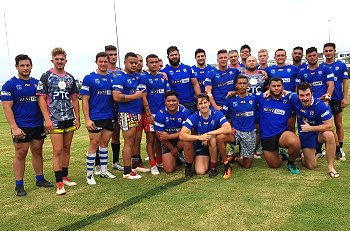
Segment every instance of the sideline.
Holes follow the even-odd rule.
[[[169,182],[163,185],[161,185],[146,192],[140,195],[131,198],[106,210],[100,213],[94,214],[74,223],[62,227],[56,230],[59,230],[57,231],[73,230],[77,230],[85,227],[99,220],[107,217],[115,213],[119,212],[123,209],[127,208],[137,203],[138,203],[144,199],[147,199],[152,197],[162,192],[171,188],[179,185],[187,181],[187,179],[183,177]]]

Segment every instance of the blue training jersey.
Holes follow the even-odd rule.
[[[320,66],[325,66],[330,68],[334,75],[334,91],[332,95],[332,100],[341,100],[344,98],[343,93],[343,81],[344,79],[348,79],[348,72],[347,68],[345,64],[339,60],[331,64],[323,63],[320,64]]]
[[[256,96],[252,95],[248,95],[248,93],[246,96],[242,98],[238,96],[231,97],[227,98],[227,99],[222,109],[222,112],[231,119],[232,125],[232,127],[240,131],[246,132],[250,132],[255,130],[254,119],[255,112],[257,104]]]
[[[145,78],[141,78],[139,74],[135,72],[132,75],[128,74],[124,71],[119,71],[121,72],[118,72],[113,81],[113,91],[117,91],[120,92],[125,95],[130,95],[135,94],[136,91],[140,91],[146,89],[146,82]],[[142,99],[140,98],[127,102],[118,102],[118,112],[131,113],[141,114],[142,112]]]
[[[155,131],[162,132],[167,132],[168,134],[172,134],[176,133],[180,131],[183,125],[183,124],[190,114],[189,110],[182,106],[180,104],[175,114],[171,114],[167,111],[166,107],[164,107],[157,112],[155,118]]]
[[[81,89],[80,94],[83,95],[89,96],[89,113],[91,120],[114,119],[114,101],[112,95],[113,78],[110,74],[105,75],[101,75],[95,72],[93,72],[88,75],[84,77]]]
[[[296,87],[295,81],[297,77],[297,74],[298,72],[296,67],[291,65],[285,65],[281,67],[276,66],[278,65],[274,65],[272,66],[271,66],[266,69],[266,73],[268,74],[269,79],[271,79],[275,77],[278,77],[282,79],[283,81],[283,85],[285,90],[293,92],[295,91],[295,87]]]
[[[170,90],[170,88],[167,80],[164,79],[162,74],[159,73],[154,76],[148,72],[143,72],[141,76],[142,76],[146,79],[147,97],[148,102],[150,110],[152,114],[156,114],[163,106],[164,108],[164,94],[165,92]]]
[[[38,102],[38,98],[36,95],[36,88],[39,82],[37,79],[30,77],[27,81],[14,76],[5,83],[2,88],[1,95],[1,101],[13,101],[12,111],[13,111],[15,121],[18,127],[36,127],[43,126],[43,118]]]
[[[176,68],[171,66],[167,64],[162,70],[162,72],[166,73],[167,75],[170,88],[178,93],[179,102],[182,104],[183,103],[195,102],[194,94],[194,90],[191,79],[196,77],[192,74],[192,70],[190,66],[180,63],[179,67]]]
[[[315,132],[301,132],[301,127],[299,127],[305,123],[311,124],[309,125],[314,126],[321,125],[323,122],[332,118],[332,114],[330,109],[329,106],[325,105],[325,103],[320,100],[316,98],[313,98],[312,102],[310,107],[305,107],[303,106],[298,98],[297,94],[291,94],[289,99],[293,102],[296,114],[297,115],[298,129],[299,134],[302,133],[302,135],[307,135],[308,133],[311,135],[315,133]]]
[[[217,105],[221,106],[225,103],[226,97],[229,91],[233,91],[235,87],[234,88],[236,77],[241,73],[238,69],[234,68],[227,68],[225,71],[217,70],[212,71],[208,73],[208,76],[205,81],[205,86],[212,86],[212,93],[214,100]]]
[[[267,98],[263,98],[263,94],[261,94],[256,96],[259,105],[259,109],[260,133],[261,138],[266,139],[272,137],[281,133],[288,129],[287,122],[291,115],[293,108],[293,106],[288,97],[283,95],[280,99],[273,99],[271,96]]]
[[[206,92],[205,91],[205,80],[209,72],[216,70],[216,68],[210,65],[206,65],[206,67],[204,68],[199,68],[195,65],[193,65],[192,68],[192,72],[195,77],[196,77],[200,87],[202,93]]]
[[[209,119],[204,119],[201,114],[200,111],[197,111],[188,117],[184,124],[184,126],[191,130],[194,129],[199,135],[204,134],[217,129],[221,127],[225,122],[228,122],[226,118],[222,112],[210,109],[210,114],[208,118]]]
[[[328,86],[327,83],[330,82],[334,82],[334,75],[331,70],[331,69],[325,66],[319,66],[315,69],[311,71],[308,67],[305,69],[300,71],[297,76],[296,83],[297,87],[300,83],[304,82],[308,82],[312,85],[313,95],[315,98],[319,98],[323,95],[327,93]]]

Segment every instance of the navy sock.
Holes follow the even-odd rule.
[[[96,166],[100,166],[100,158],[98,153],[99,151],[99,149],[97,149],[96,152],[95,165]]]
[[[113,163],[119,162],[120,150],[120,144],[112,143],[111,144],[113,155]]]
[[[343,147],[343,142],[339,142],[340,149],[341,148]]]
[[[61,182],[63,182],[62,175],[62,171],[55,171],[55,173],[56,183]]]
[[[124,175],[129,174],[131,171],[131,166],[124,166]]]
[[[62,167],[62,177],[67,177],[68,175],[68,167]]]
[[[44,176],[42,175],[36,175],[36,181],[38,182],[44,179]]]
[[[185,164],[185,168],[190,169],[192,168],[192,163],[190,163],[186,162]]]
[[[24,186],[24,180],[16,180],[15,184],[16,182],[16,187],[19,187]]]

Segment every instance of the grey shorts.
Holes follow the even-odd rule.
[[[256,135],[255,131],[248,132],[244,132],[237,130],[236,129],[235,138],[236,143],[240,143],[241,149],[240,155],[245,158],[253,158],[254,154],[255,147],[256,143]]]

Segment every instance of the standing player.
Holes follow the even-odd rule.
[[[260,131],[261,143],[265,159],[270,168],[277,168],[281,166],[282,158],[278,153],[279,147],[288,149],[288,153],[289,157],[287,167],[292,174],[299,174],[300,172],[296,167],[294,161],[298,157],[300,149],[300,141],[296,134],[288,130],[287,122],[290,117],[293,107],[292,103],[289,101],[288,97],[283,94],[283,82],[281,78],[276,77],[269,80],[269,91],[270,95],[266,98],[262,94],[257,97],[259,108]]]
[[[54,67],[42,75],[37,87],[37,92],[40,108],[45,120],[45,127],[50,135],[53,151],[53,163],[57,187],[56,195],[62,195],[66,193],[64,185],[71,186],[78,185],[68,177],[68,170],[70,158],[70,150],[74,131],[80,128],[80,120],[78,90],[75,78],[64,69],[67,62],[66,53],[62,48],[56,48],[51,51],[52,57],[51,63],[52,62]]]
[[[141,118],[142,108],[142,99],[145,89],[145,84],[141,81],[140,77],[136,72],[136,67],[138,62],[136,53],[129,52],[125,55],[124,66],[125,64],[125,69],[117,74],[118,75],[114,78],[113,87],[113,97],[116,102],[118,102],[118,121],[122,130],[124,140],[123,155],[124,171],[123,178],[128,179],[138,179],[142,177],[132,170],[131,169],[131,159],[133,147],[135,144],[137,129],[138,124]]]
[[[180,132],[180,139],[187,142],[196,142],[195,169],[198,174],[202,175],[206,173],[208,169],[210,158],[210,164],[209,177],[214,177],[218,175],[217,169],[218,149],[219,143],[217,137],[223,134],[225,135],[231,133],[231,128],[229,123],[226,119],[222,112],[213,110],[210,109],[210,104],[208,95],[204,93],[197,96],[198,111],[189,116],[185,122]],[[227,160],[226,149],[223,153],[221,148],[220,153],[224,163],[224,173],[223,178],[226,179],[231,178],[232,170]],[[186,156],[186,172],[190,172],[192,168],[193,156]],[[197,134],[191,134],[192,128]]]
[[[303,53],[303,48],[299,46],[298,46],[294,48],[293,49],[292,57],[293,61],[293,66],[294,66],[297,68],[297,72],[301,71],[299,70],[303,70],[305,69],[307,65],[306,63],[302,63]]]
[[[268,51],[265,49],[260,49],[258,52],[258,56],[259,64],[258,69],[260,70],[264,70],[265,72],[268,67],[268,58],[269,60]]]
[[[162,71],[167,75],[169,83],[171,90],[178,91],[180,104],[184,106],[192,113],[196,111],[195,98],[193,97],[201,92],[200,87],[196,78],[192,73],[191,67],[184,64],[180,63],[180,56],[178,48],[175,46],[170,46],[167,50],[167,55],[169,62]]]
[[[245,44],[242,46],[241,46],[240,50],[241,62],[241,66],[244,67],[245,67],[246,63],[246,59],[251,55],[251,49],[249,45]]]
[[[10,126],[15,149],[15,157],[13,163],[13,168],[16,182],[15,191],[17,196],[25,196],[27,194],[24,188],[24,180],[25,162],[29,147],[32,154],[32,163],[36,176],[36,185],[43,187],[52,187],[53,185],[44,178],[43,171],[43,162],[42,147],[46,136],[43,124],[43,118],[37,101],[36,88],[38,81],[30,76],[32,67],[32,60],[26,55],[21,54],[16,56],[15,61],[16,68],[18,72],[17,76],[11,78],[3,85],[1,93],[1,98],[5,116]]]
[[[201,92],[204,93],[205,91],[205,81],[206,77],[208,74],[208,72],[215,70],[215,67],[212,66],[208,64],[206,64],[206,54],[204,50],[200,48],[195,51],[195,57],[197,64],[192,66],[192,71],[195,76],[196,77],[200,87]]]
[[[334,75],[334,89],[330,103],[331,110],[334,117],[335,125],[339,143],[339,150],[337,150],[338,158],[344,160],[345,160],[345,154],[342,148],[343,146],[344,135],[343,118],[343,108],[347,107],[348,85],[348,74],[346,65],[340,61],[335,61],[335,57],[336,47],[334,43],[326,43],[324,45],[323,52],[326,58],[325,62],[320,64],[320,66],[325,66],[330,67]]]
[[[254,122],[254,118],[256,106],[256,99],[254,95],[247,95],[248,83],[248,77],[244,75],[239,75],[236,80],[237,95],[232,97],[228,97],[223,107],[222,111],[227,117],[231,119],[232,127],[233,132],[227,135],[223,135],[222,140],[226,143],[234,143],[235,141],[240,144],[240,153],[239,157],[234,159],[237,163],[245,168],[251,168],[253,161],[255,147],[256,141],[256,136]],[[249,65],[249,61],[247,59],[247,69]]]
[[[302,161],[303,165],[309,169],[315,169],[317,162],[315,155],[315,147],[317,146],[317,142],[326,144],[326,152],[328,163],[328,170],[331,178],[337,178],[339,176],[334,167],[335,152],[336,147],[334,135],[332,131],[334,123],[329,107],[324,104],[321,100],[313,97],[312,86],[308,83],[302,82],[297,88],[297,95],[293,94],[290,98],[294,104],[296,113],[297,112],[299,137],[301,142],[301,147],[303,151],[303,156]]]
[[[207,77],[205,81],[205,91],[209,97],[210,103],[212,107],[216,110],[221,110],[222,107],[226,99],[228,92],[234,90],[234,83],[236,78],[240,72],[237,68],[228,68],[228,54],[226,50],[223,49],[218,51],[217,56],[218,65],[218,69],[213,71],[209,72]]]
[[[101,170],[100,177],[112,179],[116,177],[107,170],[108,158],[108,144],[114,130],[115,130],[114,111],[114,103],[112,95],[112,85],[113,77],[107,74],[108,66],[108,54],[104,52],[101,52],[96,55],[97,70],[84,77],[84,78],[80,94],[82,95],[82,107],[85,119],[85,124],[89,134],[89,145],[86,156],[87,177],[86,175],[87,184],[95,186],[96,182],[93,176],[93,167],[95,163],[96,154],[96,150],[98,150],[100,160]]]
[[[228,54],[228,58],[230,63],[228,66],[230,68],[236,68],[240,70],[242,70],[246,67],[240,63],[239,62],[239,55],[237,50],[230,50]]]
[[[192,168],[192,161],[187,162],[189,156],[193,158],[193,147],[191,142],[186,142],[179,140],[179,135],[183,124],[190,114],[189,110],[179,104],[178,93],[175,91],[169,91],[164,94],[165,102],[165,107],[161,108],[157,113],[155,117],[155,126],[156,134],[161,142],[162,147],[162,151],[163,167],[165,172],[170,173],[176,170],[176,160],[179,154],[179,150],[184,150],[186,160],[185,177],[193,177]]]
[[[164,93],[170,90],[170,88],[167,80],[162,77],[164,76],[157,71],[159,70],[158,63],[158,55],[151,54],[146,57],[146,64],[149,70],[144,72],[141,77],[146,79],[147,85],[146,83],[147,93],[143,96],[145,97],[143,106],[145,110],[145,114],[142,119],[143,119],[144,128],[146,133],[146,148],[150,163],[151,170],[151,174],[155,175],[160,174],[156,165],[156,161],[154,155],[156,151],[157,157],[161,155],[160,147],[160,143],[156,136],[154,126],[154,118],[156,114],[164,105]]]

